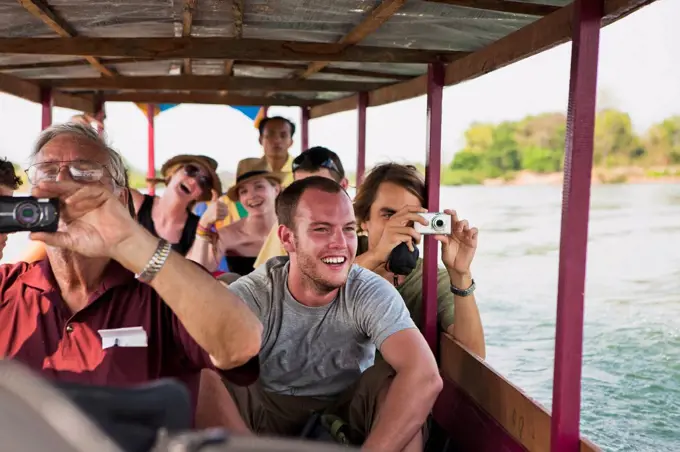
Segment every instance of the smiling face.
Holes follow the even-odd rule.
[[[211,187],[211,176],[207,169],[197,163],[189,163],[176,170],[172,175],[166,187],[187,203],[197,201],[203,196],[206,191],[210,191]]]
[[[328,293],[344,285],[356,254],[357,245],[356,222],[351,201],[345,192],[329,193],[316,189],[309,189],[301,196],[295,212],[295,224],[294,231],[287,230],[286,226],[281,226],[284,230],[282,242],[289,252],[292,266],[298,267],[300,276],[304,281],[292,282],[307,286],[312,286],[320,293]]]
[[[275,201],[280,189],[278,184],[274,184],[268,179],[264,177],[255,177],[244,182],[238,187],[238,194],[239,200],[247,211],[249,216],[257,216],[267,214],[273,212],[275,208]]]

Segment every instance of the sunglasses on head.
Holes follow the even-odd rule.
[[[211,188],[212,184],[211,183],[211,178],[202,173],[200,168],[192,164],[186,164],[184,167],[184,171],[187,176],[195,179],[203,189]]]
[[[338,174],[341,174],[340,170],[332,159],[321,155],[316,154],[306,155],[308,153],[303,153],[295,158],[292,164],[292,171],[295,172],[303,166],[312,166],[320,168],[325,168],[335,172]]]

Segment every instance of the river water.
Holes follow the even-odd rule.
[[[582,432],[605,450],[645,452],[680,451],[680,185],[650,185],[599,185],[593,188],[587,275],[582,406]],[[452,208],[480,229],[479,248],[473,269],[478,288],[476,292],[487,337],[489,363],[529,395],[550,409],[552,385],[560,219],[561,187],[442,187],[442,206]],[[26,235],[12,236],[5,252],[5,261],[15,258],[26,244]]]

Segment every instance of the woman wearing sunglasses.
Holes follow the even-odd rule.
[[[130,190],[137,215],[138,222],[153,234],[166,240],[171,243],[174,250],[184,255],[189,251],[195,239],[199,218],[190,211],[196,202],[210,200],[221,194],[222,186],[216,172],[217,162],[210,157],[198,155],[178,155],[167,161],[161,168],[161,174],[166,187],[162,196],[145,195],[135,190]]]

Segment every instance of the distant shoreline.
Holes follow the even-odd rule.
[[[626,167],[619,167],[615,168],[594,168],[591,181],[593,185],[606,184],[615,184],[680,183],[680,168],[676,167],[654,168]],[[561,185],[563,182],[563,172],[549,173],[536,173],[528,171],[520,171],[508,177],[490,178],[483,181],[481,185],[488,186],[520,186],[543,185]]]

